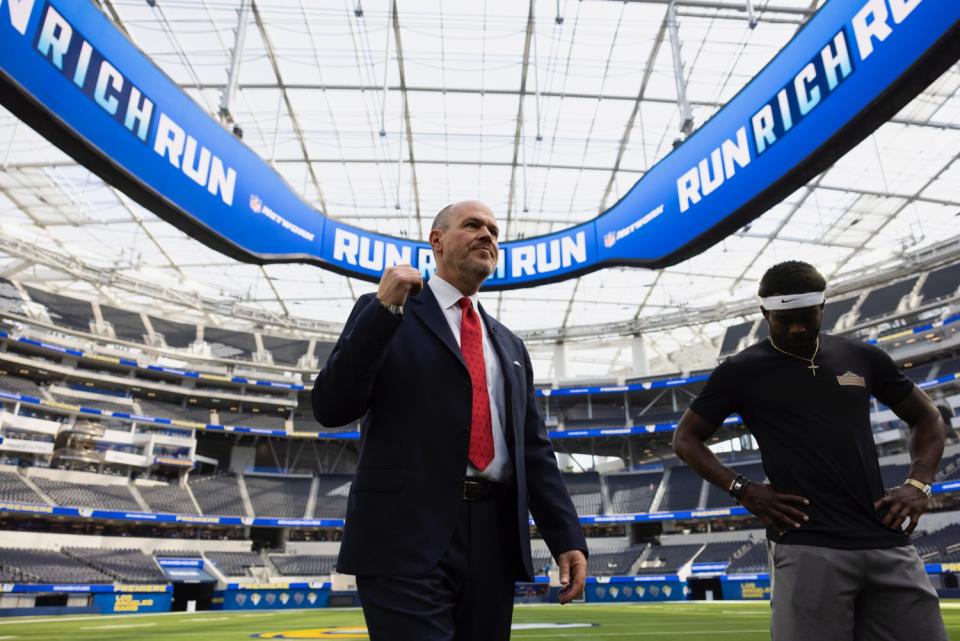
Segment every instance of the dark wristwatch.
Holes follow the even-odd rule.
[[[730,496],[739,501],[745,492],[747,486],[750,482],[747,478],[742,475],[738,475],[731,483],[728,492]]]

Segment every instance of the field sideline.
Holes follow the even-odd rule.
[[[247,612],[206,612],[190,614],[87,616],[0,619],[0,641],[127,641],[163,641],[177,639],[197,639],[201,641],[235,641],[255,639],[364,639],[362,614],[356,609]],[[768,639],[769,604],[754,602],[686,603],[621,605],[519,606],[515,610],[513,639],[609,639],[619,641],[665,641],[688,638],[700,641],[764,641]],[[943,601],[943,612],[951,641],[960,641],[960,601]]]

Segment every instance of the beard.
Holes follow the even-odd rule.
[[[496,262],[490,263],[472,259],[470,255],[472,249],[468,249],[462,253],[458,254],[453,257],[452,263],[456,270],[462,274],[468,276],[483,280],[489,277],[494,271],[496,267]],[[496,258],[496,254],[491,251],[491,255]]]

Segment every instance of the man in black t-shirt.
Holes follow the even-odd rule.
[[[774,641],[859,641],[864,640],[947,641],[937,596],[908,537],[925,511],[932,481],[943,450],[945,430],[938,411],[926,395],[904,376],[885,352],[865,343],[820,333],[826,281],[812,265],[792,260],[768,269],[760,283],[761,310],[770,327],[770,337],[741,351],[718,366],[679,424],[673,441],[676,454],[707,480],[728,492],[766,525],[771,562],[772,604],[771,631]],[[903,485],[884,491],[870,423],[871,394],[910,426],[911,469]],[[706,445],[728,415],[738,413],[758,443],[768,484],[745,478],[721,463]]]

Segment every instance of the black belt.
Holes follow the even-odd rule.
[[[478,478],[467,478],[460,482],[462,500],[468,501],[479,501],[490,500],[507,496],[512,492],[513,488],[509,485],[486,479]]]

